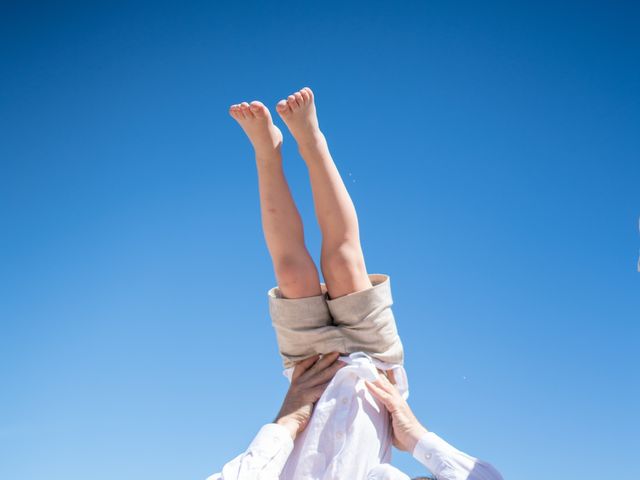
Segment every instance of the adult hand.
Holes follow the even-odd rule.
[[[408,404],[395,386],[389,381],[385,375],[379,373],[378,378],[375,382],[365,382],[372,395],[382,403],[390,413],[392,421],[393,437],[393,443],[396,448],[411,453],[422,436],[427,433],[427,429],[422,426],[413,413]],[[391,378],[394,380],[392,371],[390,371]]]
[[[293,439],[306,428],[315,404],[333,378],[336,372],[346,364],[338,361],[339,353],[335,352],[322,356],[316,355],[297,363],[293,372],[290,386],[279,413],[276,418],[275,423],[279,424],[288,429]]]

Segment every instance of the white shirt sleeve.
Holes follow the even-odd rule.
[[[492,466],[488,463],[473,457],[457,449],[432,432],[427,432],[416,445],[413,452],[413,456],[433,473],[437,480],[503,480],[501,474]]]
[[[289,433],[284,427],[271,423],[262,427],[245,452],[239,455],[224,466],[221,472],[208,477],[207,480],[277,480],[293,448],[293,441]]]
[[[384,463],[379,465],[378,465],[369,471],[366,480],[411,480],[409,476],[399,470],[395,467],[389,464]]]

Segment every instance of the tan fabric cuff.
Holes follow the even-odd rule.
[[[279,288],[275,287],[268,291],[269,299],[269,309],[279,349],[285,368],[289,368],[299,361],[319,353],[342,352],[346,351],[343,337],[340,332],[332,323],[332,319],[326,301],[326,292],[322,295],[292,299],[282,298]]]
[[[268,291],[269,309],[280,352],[285,368],[293,366],[296,362],[317,354],[322,354],[336,351],[342,353],[364,352],[381,361],[399,365],[403,364],[403,349],[391,308],[393,302],[391,294],[390,277],[384,274],[368,274],[373,287],[334,299],[329,299],[325,283],[321,284],[323,295],[291,299],[283,298],[278,287],[273,287]]]
[[[372,284],[370,288],[334,299],[327,299],[328,307],[334,323],[341,331],[348,349],[347,353],[362,351],[383,362],[402,365],[404,360],[403,347],[397,329],[395,320],[391,307],[393,303],[390,278],[387,274],[369,274],[369,278]]]

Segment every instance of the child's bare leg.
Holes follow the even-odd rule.
[[[258,174],[262,222],[264,235],[272,260],[277,283],[283,296],[287,298],[298,298],[318,295],[322,294],[317,269],[305,246],[303,227],[301,219],[292,197],[283,171],[281,151],[282,135],[280,131],[273,123],[268,109],[260,102],[244,103],[230,107],[230,114],[240,124],[252,143],[255,151]]]
[[[314,200],[315,209],[322,235],[321,267],[330,297],[335,298],[371,287],[360,242],[358,222],[355,208],[346,188],[330,154],[326,140],[319,127],[315,108],[313,92],[308,88],[304,88],[278,103],[277,110],[298,143],[299,150],[308,167]]]

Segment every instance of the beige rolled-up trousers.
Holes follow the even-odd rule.
[[[385,274],[368,274],[372,287],[333,299],[329,298],[325,282],[321,283],[322,295],[292,299],[283,297],[278,287],[273,287],[268,291],[269,309],[280,352],[285,368],[293,367],[296,362],[317,354],[323,354],[332,352],[349,353],[362,351],[381,361],[399,365],[403,364],[403,347],[399,336],[391,307],[393,303],[389,276]]]

